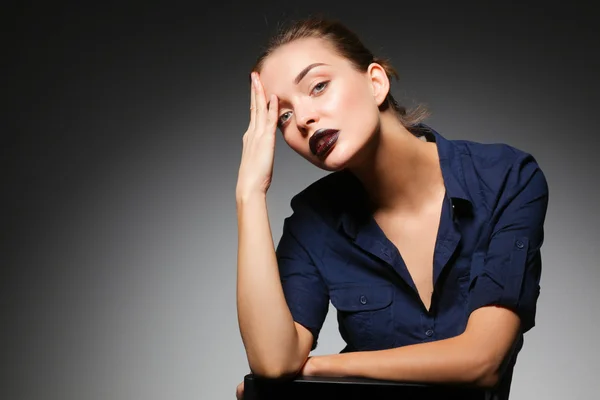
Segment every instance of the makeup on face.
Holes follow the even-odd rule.
[[[339,130],[331,129],[321,128],[314,133],[309,140],[309,144],[312,154],[318,156],[316,157],[323,158],[333,148],[339,136]]]

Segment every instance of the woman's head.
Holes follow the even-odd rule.
[[[353,157],[372,140],[380,126],[382,115],[393,115],[410,131],[419,136],[419,123],[425,118],[425,111],[420,108],[409,112],[397,103],[390,92],[390,78],[399,76],[387,60],[375,57],[352,31],[337,21],[323,18],[310,18],[294,22],[271,39],[252,70],[259,73],[267,98],[272,94],[277,95],[279,106],[279,126],[287,143],[297,152],[321,168],[335,170],[346,167]],[[310,138],[320,129],[340,130],[338,136],[324,135],[320,144],[338,138],[330,152],[322,148],[327,154],[314,154],[315,146],[310,147]]]

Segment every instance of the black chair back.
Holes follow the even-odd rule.
[[[292,380],[275,380],[256,377],[250,374],[244,377],[244,400],[367,400],[413,400],[455,400],[486,400],[488,392],[483,389],[461,385],[433,385],[406,383],[356,378],[306,377],[298,377]]]

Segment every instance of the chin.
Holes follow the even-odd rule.
[[[319,160],[313,163],[318,167],[324,170],[332,172],[340,171],[347,168],[354,154],[342,143],[338,143],[335,147],[333,147],[327,156],[323,160]]]

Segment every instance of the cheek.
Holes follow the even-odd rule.
[[[324,103],[322,109],[324,114],[332,116],[337,123],[346,126],[358,126],[363,127],[365,123],[369,123],[371,110],[374,106],[374,100],[370,92],[363,82],[351,82],[339,87]]]
[[[284,135],[284,139],[287,145],[293,150],[297,153],[306,158],[310,151],[307,144],[305,140],[300,133],[296,131],[297,132],[291,132],[288,134]]]

